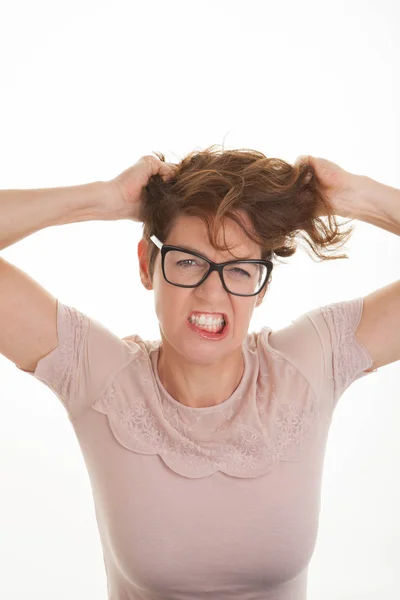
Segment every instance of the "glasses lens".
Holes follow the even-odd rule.
[[[265,265],[257,263],[248,263],[237,261],[228,265],[223,268],[223,275],[226,286],[231,292],[238,294],[249,294],[249,295],[258,293],[264,284],[269,271]]]
[[[172,250],[166,253],[164,266],[166,278],[170,283],[178,285],[191,286],[197,285],[207,272],[209,268],[209,264],[200,258],[190,253]],[[264,284],[268,274],[268,270],[265,265],[256,263],[247,263],[240,261],[237,261],[225,266],[223,270],[223,276],[225,284],[229,291],[235,294],[249,295],[258,293]]]

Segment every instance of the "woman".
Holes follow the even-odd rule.
[[[328,160],[301,156],[294,166],[251,150],[217,151],[212,147],[189,155],[178,165],[166,163],[163,155],[143,157],[111,182],[46,190],[0,191],[1,249],[44,227],[92,219],[130,219],[145,223],[138,249],[140,274],[144,287],[153,290],[161,340],[148,341],[134,334],[121,339],[76,308],[64,305],[15,266],[0,260],[0,353],[51,388],[64,405],[78,439],[90,477],[107,575],[110,600],[223,598],[291,600],[306,599],[308,565],[316,543],[324,451],[332,415],[338,399],[352,382],[399,358],[400,282],[359,298],[313,309],[277,332],[266,326],[258,332],[247,333],[251,316],[267,292],[276,257],[291,256],[296,250],[296,237],[303,236],[313,252],[324,261],[344,257],[325,255],[322,250],[345,243],[352,229],[341,231],[334,215],[364,220],[399,235],[400,228],[400,191],[363,176],[351,174]]]

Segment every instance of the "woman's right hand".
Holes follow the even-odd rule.
[[[148,183],[150,178],[158,173],[164,181],[167,181],[176,174],[177,166],[172,163],[166,163],[151,155],[144,155],[134,165],[125,170],[115,178],[109,181],[111,191],[108,202],[107,211],[109,214],[109,220],[129,219],[138,222],[142,222],[141,215],[142,204],[144,200],[144,188]]]

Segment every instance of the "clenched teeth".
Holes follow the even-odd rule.
[[[226,324],[224,318],[220,318],[206,317],[205,315],[201,315],[200,317],[193,315],[189,316],[189,321],[197,325],[203,326],[214,327],[220,327]]]

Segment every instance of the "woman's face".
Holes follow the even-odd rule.
[[[184,356],[187,361],[203,364],[209,364],[217,361],[241,346],[248,331],[250,320],[256,303],[262,299],[258,296],[244,297],[232,295],[224,290],[219,275],[216,271],[212,272],[202,284],[194,288],[184,288],[173,285],[164,280],[161,265],[161,251],[158,252],[155,263],[153,282],[149,278],[147,269],[145,240],[139,242],[139,260],[142,280],[147,289],[154,288],[155,300],[155,309],[159,322],[161,336],[164,345],[172,346],[175,352]],[[225,222],[226,241],[228,245],[234,244],[233,255],[229,251],[219,252],[209,244],[205,223],[198,217],[182,215],[178,218],[167,240],[161,240],[166,244],[191,248],[211,260],[218,263],[241,258],[261,259],[260,248],[250,240],[239,226],[228,218]],[[188,326],[188,317],[194,310],[227,314],[230,327],[228,335],[223,340],[211,341],[203,338]],[[223,231],[221,230],[218,242],[223,243]],[[242,214],[247,224],[251,226],[246,214]],[[265,293],[266,286],[261,293]]]

